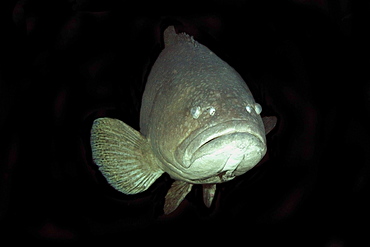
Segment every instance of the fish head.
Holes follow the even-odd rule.
[[[161,52],[150,73],[143,97],[141,116],[141,132],[150,140],[153,151],[161,162],[161,168],[173,178],[191,183],[217,183],[227,181],[246,172],[257,164],[266,153],[266,143],[264,126],[260,114],[262,109],[260,105],[256,103],[247,85],[239,74],[228,64],[222,60],[213,52],[186,34],[176,34],[174,28],[170,27],[164,32],[165,49]]]

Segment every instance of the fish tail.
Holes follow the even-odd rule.
[[[147,139],[138,132],[118,119],[106,118],[99,118],[94,121],[91,132],[91,146],[93,159],[108,182],[117,190],[126,194],[136,194],[147,190],[163,172],[158,165],[158,161],[153,152]]]

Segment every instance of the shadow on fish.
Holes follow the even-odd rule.
[[[91,132],[91,145],[93,159],[108,182],[117,190],[125,194],[136,194],[147,190],[165,171],[175,180],[165,198],[164,213],[168,214],[174,211],[192,189],[193,184],[203,184],[203,200],[206,206],[210,207],[216,191],[216,184],[229,181],[245,173],[252,168],[263,158],[267,151],[265,135],[276,126],[277,117],[260,117],[262,107],[254,99],[247,85],[236,71],[207,48],[185,33],[177,34],[173,26],[169,26],[164,32],[164,48],[151,69],[143,96],[140,117],[140,133],[118,119],[100,118],[94,121]]]

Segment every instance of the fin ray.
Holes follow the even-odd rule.
[[[209,208],[211,207],[213,199],[215,195],[216,191],[216,184],[203,184],[203,201],[205,205]]]
[[[266,135],[275,127],[277,122],[277,118],[274,116],[267,116],[262,118],[265,129],[265,133]]]
[[[165,214],[169,214],[175,210],[180,204],[184,199],[189,192],[190,192],[193,185],[189,183],[182,181],[175,181],[171,186],[165,198],[164,212]]]
[[[99,166],[99,169],[110,184],[117,190],[126,194],[135,194],[146,190],[163,172],[157,164],[159,162],[153,153],[147,139],[138,132],[118,119],[106,118],[100,118],[95,120],[91,131],[91,143],[93,159],[95,163]]]

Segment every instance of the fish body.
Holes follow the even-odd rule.
[[[112,186],[125,194],[135,194],[145,190],[165,171],[175,180],[166,197],[164,211],[167,214],[175,210],[191,189],[193,184],[203,184],[203,198],[206,205],[210,207],[216,190],[216,184],[228,181],[250,170],[262,159],[267,151],[265,134],[275,126],[276,118],[272,117],[262,120],[260,116],[261,107],[254,99],[247,85],[238,73],[229,65],[218,57],[213,52],[185,33],[177,34],[172,25],[164,31],[164,48],[151,69],[143,96],[140,117],[140,133],[118,119],[102,118],[94,121],[91,137],[93,159]]]

